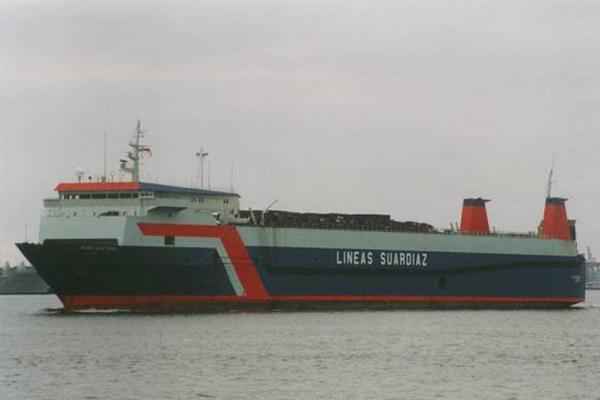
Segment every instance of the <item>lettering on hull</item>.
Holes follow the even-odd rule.
[[[428,267],[429,257],[428,253],[424,252],[396,251],[376,251],[354,250],[337,250],[335,256],[336,266],[367,267]]]

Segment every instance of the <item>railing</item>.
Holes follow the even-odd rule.
[[[489,233],[462,233],[459,231],[448,229],[439,230],[435,229],[426,232],[415,230],[408,230],[392,229],[388,227],[350,226],[339,226],[320,224],[270,224],[266,221],[264,227],[275,228],[317,229],[327,230],[354,231],[386,232],[410,233],[428,235],[445,235],[450,236],[454,235],[461,236],[496,237],[524,238],[539,239],[542,237],[535,232],[520,232],[498,231],[493,231]],[[256,226],[258,225],[248,224],[237,224],[235,225]],[[263,226],[259,224],[258,226]]]

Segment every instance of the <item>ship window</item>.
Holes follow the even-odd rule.
[[[114,199],[119,198],[119,194],[115,193],[111,193],[106,196],[109,198]]]
[[[229,200],[228,199],[224,199],[223,202],[224,204],[228,204],[229,202]]]
[[[102,193],[104,194],[94,194],[92,195],[92,199],[104,199],[106,198],[106,194]]]
[[[133,193],[131,194],[132,198],[138,198],[138,193]]]
[[[165,236],[164,239],[164,244],[167,245],[174,245],[175,243],[175,237],[173,236]]]
[[[101,213],[97,216],[101,217],[104,216],[118,216],[119,214],[119,212],[117,211],[108,211],[106,212]]]
[[[90,197],[90,195],[88,194],[81,194],[80,197],[82,199],[89,199]]]

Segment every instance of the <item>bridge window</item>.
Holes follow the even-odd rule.
[[[175,237],[173,236],[165,236],[164,239],[164,244],[170,246],[175,245]]]
[[[97,216],[101,217],[106,216],[119,216],[119,212],[117,211],[109,211],[101,213]]]

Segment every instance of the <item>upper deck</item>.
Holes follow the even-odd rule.
[[[78,217],[91,216],[95,217],[114,216],[180,215],[192,212],[217,213],[225,220],[238,213],[240,195],[236,193],[167,185],[144,182],[97,182],[77,183],[60,183],[54,188],[58,193],[58,197],[45,199],[44,204],[48,217]]]

